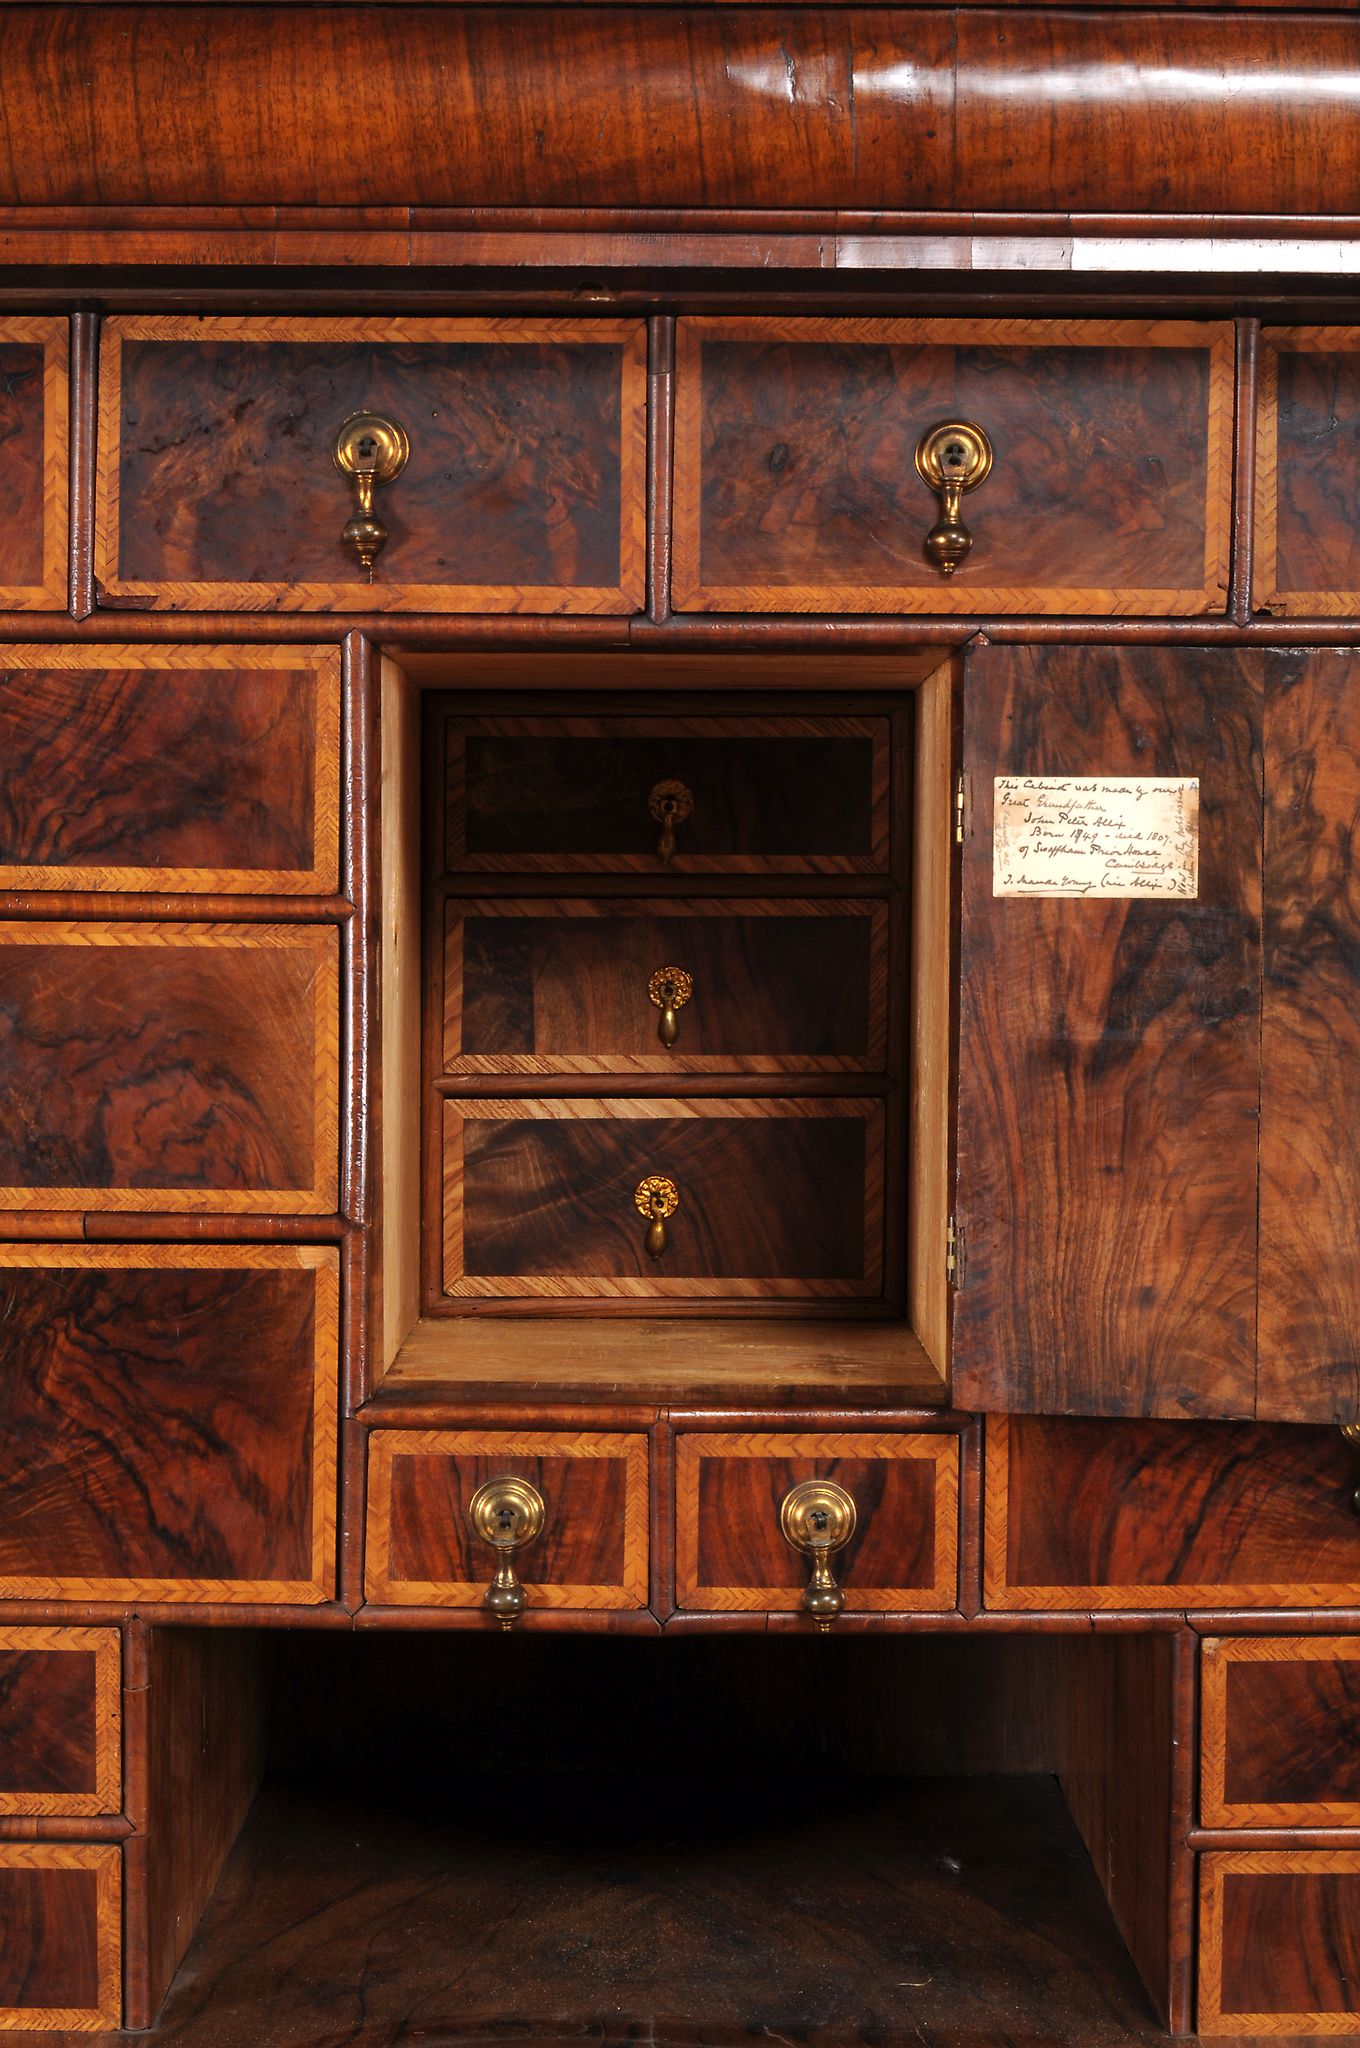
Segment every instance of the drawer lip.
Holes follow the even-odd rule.
[[[1279,397],[1278,359],[1281,352],[1360,354],[1360,326],[1321,325],[1263,328],[1260,338],[1255,423],[1255,500],[1253,585],[1252,606],[1279,617],[1345,617],[1360,613],[1360,589],[1281,589],[1278,574],[1279,458],[1278,449]]]
[[[42,581],[37,584],[0,583],[0,607],[41,612],[62,612],[68,605],[69,554],[68,543],[70,440],[69,371],[70,331],[67,317],[50,315],[14,315],[0,319],[0,344],[8,342],[39,344],[44,349],[43,406],[43,484]]]
[[[96,1949],[98,2002],[95,2008],[0,2007],[0,2032],[21,2030],[99,2032],[118,2029],[122,2015],[122,1969],[123,1863],[121,1847],[105,1844],[36,1843],[0,1841],[0,1870],[88,1870],[95,1874],[97,1885]]]
[[[1350,1850],[1219,1850],[1201,1854],[1198,1890],[1199,1902],[1197,2028],[1206,2035],[1354,2035],[1360,2032],[1360,2012],[1222,2012],[1223,1932],[1222,1879],[1234,1875],[1360,1875],[1360,1849]]]
[[[84,1818],[120,1814],[122,1807],[121,1638],[116,1628],[82,1626],[9,1624],[0,1621],[0,1650],[18,1652],[55,1652],[88,1653],[94,1655],[95,1788],[89,1792],[31,1792],[0,1788],[0,1815]]]
[[[1227,1734],[1227,1673],[1233,1664],[1292,1662],[1350,1662],[1360,1667],[1360,1636],[1206,1637],[1201,1648],[1201,1739],[1200,1808],[1201,1826],[1231,1828],[1274,1827],[1360,1827],[1360,1797],[1347,1801],[1252,1801],[1232,1803],[1226,1799]]]

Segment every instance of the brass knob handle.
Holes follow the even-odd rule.
[[[924,550],[931,563],[945,576],[951,576],[973,547],[973,536],[960,517],[961,494],[979,487],[991,470],[994,452],[983,428],[965,420],[939,423],[923,433],[915,452],[915,466],[922,481],[941,496],[940,518],[925,537]]]
[[[507,1630],[523,1614],[526,1603],[525,1590],[515,1574],[514,1561],[520,1550],[537,1538],[545,1524],[546,1508],[542,1494],[529,1481],[511,1476],[486,1481],[475,1491],[467,1510],[475,1536],[494,1550],[497,1566],[483,1603]]]
[[[675,851],[675,826],[689,817],[695,808],[693,794],[686,785],[676,780],[667,779],[657,783],[649,793],[648,803],[652,816],[662,825],[656,850],[659,861],[668,865]]]
[[[658,1260],[665,1250],[667,1241],[665,1222],[679,1206],[680,1196],[676,1185],[668,1176],[655,1175],[646,1177],[636,1188],[634,1198],[637,1209],[650,1222],[644,1242],[648,1256]]]
[[[813,1479],[796,1484],[785,1497],[780,1508],[780,1530],[791,1546],[811,1559],[812,1570],[800,1604],[824,1632],[844,1608],[845,1596],[830,1570],[830,1555],[845,1546],[855,1531],[857,1516],[854,1500],[845,1489],[829,1479]]]
[[[341,541],[353,551],[367,573],[388,540],[388,527],[373,511],[374,488],[389,484],[403,471],[409,456],[409,442],[403,429],[392,420],[362,411],[348,417],[338,430],[331,450],[336,468],[355,486],[356,511],[342,530]]]
[[[657,1032],[661,1043],[669,1049],[675,1045],[678,1035],[678,1011],[690,1000],[693,993],[693,978],[685,969],[677,966],[664,966],[652,974],[648,983],[648,994],[651,1001],[662,1013]]]

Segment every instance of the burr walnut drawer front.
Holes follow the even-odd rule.
[[[1355,1459],[1335,1427],[1010,1416],[988,1419],[986,1431],[985,1598],[996,1609],[1353,1608],[1360,1585],[1360,1521],[1352,1504]]]
[[[1200,1857],[1198,2032],[1202,2035],[1278,2036],[1360,2034],[1360,1849],[1289,1849],[1213,1852]]]
[[[884,1105],[880,1099],[835,1098],[673,1098],[446,1101],[443,1105],[443,1289],[449,1296],[783,1297],[877,1297],[883,1290]]]
[[[1251,1637],[1207,1639],[1202,1651],[1201,1820],[1205,1827],[1360,1827],[1360,1637]]]
[[[889,853],[889,716],[881,715],[477,717],[441,712],[446,790],[444,862],[448,871],[636,872],[664,878],[704,873],[884,872]]]
[[[95,568],[107,600],[178,610],[628,612],[641,605],[645,583],[646,335],[641,321],[199,318],[115,316],[103,324]]]
[[[1226,600],[1232,457],[1233,339],[1230,327],[1159,322],[762,319],[710,317],[680,320],[676,371],[674,601],[680,610],[1119,613],[1221,611]]]
[[[0,1626],[0,1815],[82,1817],[115,1814],[121,1809],[121,1667],[119,1635],[113,1629]]]
[[[444,959],[444,1070],[450,1073],[883,1071],[887,1052],[887,907],[881,903],[840,901],[600,900],[450,901],[446,908]]]
[[[484,1530],[497,1526],[493,1498],[490,1523],[472,1519],[480,1489],[485,1502],[499,1482],[527,1482],[541,1505],[541,1526],[508,1558],[522,1593],[524,1610],[616,1610],[644,1608],[649,1596],[649,1475],[647,1438],[639,1433],[376,1430],[369,1439],[366,1575],[366,1599],[380,1605],[474,1609],[485,1605],[500,1557]]]
[[[7,647],[0,658],[0,761],[4,761],[5,801],[0,806],[0,888],[324,895],[337,887],[339,835],[340,667],[337,649],[89,646],[52,645]]]
[[[1255,605],[1281,615],[1353,615],[1360,610],[1360,327],[1267,330],[1262,334],[1259,371],[1256,456]]]
[[[89,2032],[117,2029],[121,2019],[122,1850],[114,1844],[80,1845],[58,1842],[0,1842],[0,2031]]]
[[[827,1560],[848,1613],[946,1611],[958,1605],[958,1437],[945,1433],[884,1433],[679,1434],[676,1441],[676,1601],[681,1610],[794,1612],[806,1603],[813,1560],[795,1546],[796,1488],[827,1481],[850,1497],[852,1516],[841,1501],[808,1500],[808,1513],[844,1514],[854,1524],[846,1536],[844,1522],[832,1531],[838,1541]]]
[[[68,479],[69,473],[68,324],[65,318],[46,316],[0,318],[0,442],[5,452],[5,486],[0,498],[0,609],[59,611],[66,607],[68,586]]]

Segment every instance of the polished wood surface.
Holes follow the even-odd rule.
[[[9,1599],[210,1604],[315,1603],[329,1596],[334,1574],[338,1263],[334,1251],[317,1247],[97,1247],[0,1246],[0,1301],[7,1338],[0,1388],[0,1597]]]
[[[86,1816],[118,1813],[122,1806],[121,1653],[117,1630],[0,1625],[0,1815]]]
[[[190,319],[115,315],[102,333],[96,572],[106,597],[192,610],[397,610],[627,612],[642,604],[645,506],[645,328],[638,322]],[[366,579],[340,540],[355,499],[331,460],[332,439],[345,418],[364,409],[393,418],[410,436],[411,456],[400,478],[377,492],[376,512],[390,529],[388,542]]]
[[[7,1028],[0,1043],[0,1084],[8,1107],[0,1125],[0,1206],[18,1209],[328,1214],[336,1208],[338,1168],[338,947],[335,932],[321,927],[90,923],[0,923]]]
[[[1261,343],[1256,450],[1256,605],[1272,614],[1346,616],[1360,612],[1360,328],[1298,328],[1264,330]]]
[[[69,342],[67,320],[58,317],[8,315],[0,319],[0,442],[5,452],[5,487],[0,508],[0,607],[60,612],[67,605],[68,585]]]
[[[122,1854],[118,1846],[0,1842],[0,1922],[6,1937],[0,1945],[0,2031],[95,2032],[118,2027],[121,2017]]]
[[[1360,1850],[1326,1851],[1291,1849],[1287,1851],[1223,1851],[1201,1857],[1198,2030],[1204,2035],[1360,2034]]]
[[[0,808],[0,889],[330,894],[338,887],[340,667],[337,651],[323,648],[97,647],[53,644],[0,649],[0,756],[5,762],[5,802]]]
[[[1201,1821],[1205,1827],[1354,1827],[1360,1824],[1360,1637],[1209,1639],[1203,1647],[1201,1729],[1202,1760]]]
[[[679,610],[742,611],[1180,613],[1222,611],[1227,590],[1233,355],[1229,328],[1168,322],[837,320],[680,319],[676,363],[674,602]],[[922,542],[939,515],[939,499],[917,476],[913,458],[921,434],[950,418],[979,422],[995,450],[991,475],[964,499],[963,517],[975,537],[970,555],[947,580],[927,561]]]

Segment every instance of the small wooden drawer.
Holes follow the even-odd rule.
[[[329,1247],[28,1245],[0,1246],[0,1599],[38,1601],[316,1604],[330,1596],[334,1583],[339,1291],[338,1254]]]
[[[888,911],[884,903],[835,901],[596,900],[495,899],[446,905],[444,963],[444,1066],[447,1073],[744,1072],[883,1071],[887,1059]],[[677,1036],[668,1048],[658,1036],[663,1014],[649,990],[663,997],[666,970],[679,967],[693,986],[675,1017]]]
[[[1205,1827],[1360,1827],[1360,1637],[1240,1638],[1206,1640],[1202,1656],[1201,1746],[1202,1750],[1201,1821]]]
[[[1205,613],[1225,606],[1232,474],[1233,338],[1230,327],[1174,322],[700,317],[680,320],[676,371],[674,601],[679,610],[908,612]],[[916,447],[926,431],[947,421],[976,422],[992,443],[992,471],[961,503],[974,545],[949,578],[927,560],[923,540],[940,514],[940,499],[916,474]]]
[[[300,1213],[333,1213],[338,1196],[339,1030],[338,939],[334,928],[303,926],[11,922],[0,924],[0,985],[4,988],[6,1024],[0,1048],[0,1205],[12,1209]]]
[[[700,873],[886,872],[889,853],[889,718],[885,715],[729,717],[685,716],[472,717],[448,713],[443,720],[446,785],[445,865],[448,871],[637,872],[664,878]],[[652,797],[669,785],[682,791],[670,858],[661,858],[662,826],[652,809]]]
[[[88,1817],[118,1813],[121,1808],[121,1660],[119,1635],[111,1629],[0,1626],[0,1815]]]
[[[1335,2035],[1360,2033],[1360,1850],[1290,1850],[1272,1851],[1218,1851],[1200,1857],[1200,1890],[1198,2031],[1202,2035]]]
[[[5,456],[5,482],[0,508],[0,609],[58,611],[65,609],[68,592],[68,509],[69,441],[68,386],[69,331],[66,319],[44,315],[0,318],[0,440]],[[7,787],[11,764],[1,748]]]
[[[1360,610],[1360,328],[1296,328],[1263,332],[1260,350],[1256,452],[1255,606],[1280,615],[1352,615]]]
[[[831,1561],[835,1577],[845,1594],[845,1612],[936,1612],[954,1609],[958,1596],[958,1438],[951,1434],[681,1434],[676,1441],[676,1600],[681,1610],[796,1612],[808,1582],[809,1563],[783,1538],[780,1520],[781,1503],[794,1486],[808,1479],[832,1479],[850,1493],[856,1508],[855,1532]]]
[[[543,1530],[514,1560],[529,1609],[616,1610],[645,1608],[649,1594],[649,1493],[647,1437],[639,1433],[474,1432],[377,1430],[369,1438],[366,1564],[366,1598],[375,1604],[469,1609],[481,1606],[496,1567],[493,1552],[473,1532],[467,1509],[478,1488],[486,1481],[509,1477],[526,1479],[539,1491],[546,1509]]]
[[[0,888],[207,893],[324,894],[337,888],[339,832],[340,666],[337,649],[51,644],[5,648],[0,659],[0,758],[5,764],[5,803],[0,808]]]
[[[198,318],[137,315],[108,318],[102,332],[96,566],[105,599],[179,610],[629,612],[644,599],[646,497],[646,339],[640,320]],[[407,435],[409,455],[402,473],[375,491],[374,510],[390,533],[369,578],[341,536],[357,500],[331,455],[341,425],[361,411],[389,419]]]
[[[443,1105],[443,1290],[450,1296],[542,1296],[842,1298],[878,1296],[883,1290],[884,1105],[879,1099],[688,1098],[446,1101]],[[634,1199],[646,1178],[669,1178],[680,1197],[658,1258],[646,1250],[648,1220]]]
[[[985,1598],[989,1608],[1034,1610],[1352,1607],[1360,1587],[1360,1521],[1352,1507],[1353,1460],[1337,1429],[1308,1426],[1012,1416],[989,1418],[986,1427]]]
[[[116,1846],[0,1841],[0,2031],[93,2032],[117,2029],[121,2020],[122,1851]]]

